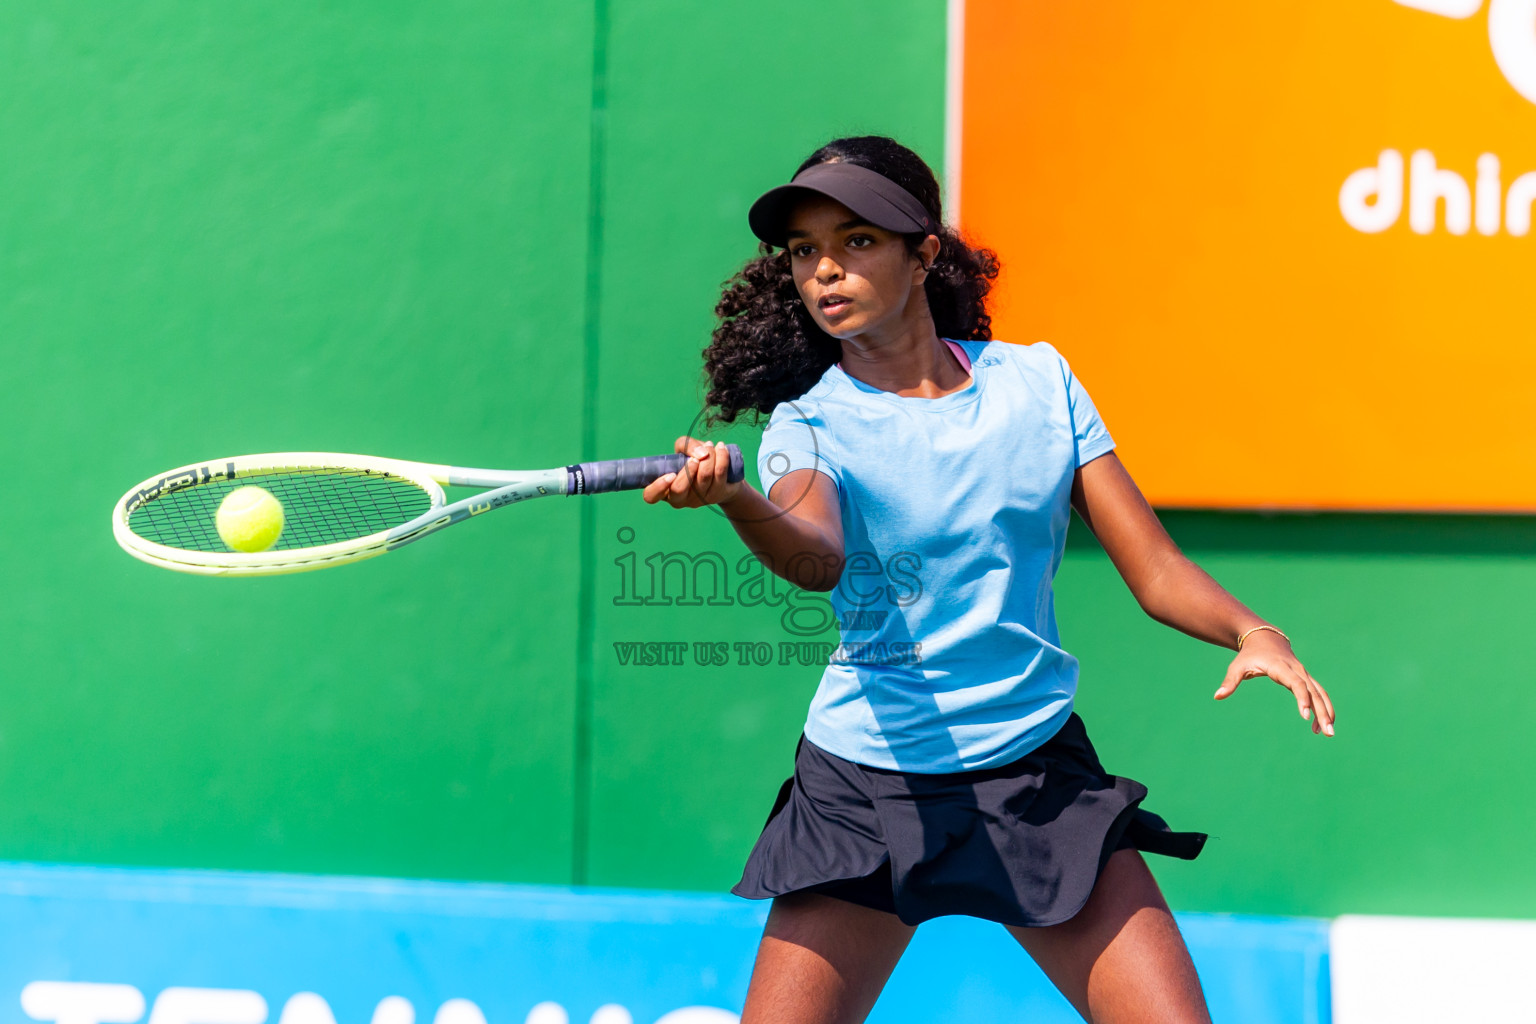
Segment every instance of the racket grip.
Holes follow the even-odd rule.
[[[679,454],[581,463],[567,466],[568,482],[566,493],[570,495],[600,493],[624,490],[642,489],[660,477],[679,470],[688,462],[688,456]],[[743,457],[738,445],[727,445],[730,460],[727,481],[734,483],[744,479]]]

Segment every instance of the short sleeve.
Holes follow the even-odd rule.
[[[774,485],[787,474],[804,469],[812,469],[827,475],[841,489],[840,472],[834,450],[835,446],[821,409],[812,399],[803,398],[780,403],[775,409],[763,434],[758,456],[758,472],[764,494],[768,494]]]
[[[1085,388],[1072,372],[1065,359],[1058,354],[1065,382],[1070,419],[1073,427],[1076,456],[1076,465],[1080,467],[1110,452],[1115,448],[1115,444]]]

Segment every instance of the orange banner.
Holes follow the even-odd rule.
[[[1049,340],[1063,351],[1099,406],[1125,462],[1153,502],[1165,506],[1536,511],[1536,0],[1274,0],[1114,3],[965,0],[960,95],[958,203],[963,230],[1004,258],[994,330],[1005,341]]]

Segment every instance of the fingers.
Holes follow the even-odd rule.
[[[674,441],[674,449],[677,454],[691,455],[689,461],[678,471],[666,474],[653,481],[642,490],[642,497],[648,504],[655,504],[664,500],[674,507],[687,507],[699,503],[690,499],[692,491],[698,491],[693,478],[700,461],[694,454],[704,443],[683,434]]]
[[[1242,681],[1247,677],[1243,669],[1239,665],[1239,661],[1235,660],[1230,666],[1222,683],[1214,695],[1214,699],[1222,700],[1234,693]]]
[[[1334,725],[1335,715],[1331,700],[1324,689],[1305,669],[1298,666],[1299,673],[1307,684],[1312,697],[1316,723],[1322,733],[1331,736],[1335,734]]]
[[[1304,720],[1310,720],[1313,734],[1334,735],[1333,714],[1331,705],[1322,689],[1298,663],[1295,667],[1289,666],[1270,676],[1291,690],[1297,701],[1299,712]]]
[[[1276,666],[1274,668],[1264,667],[1258,669],[1258,674],[1264,675],[1290,691],[1296,701],[1299,716],[1306,721],[1312,721],[1312,704],[1310,691],[1299,675],[1289,669]]]
[[[661,500],[667,495],[674,474],[668,474],[653,481],[644,488],[642,492],[643,499],[646,503],[654,504]]]
[[[723,442],[717,442],[713,447],[712,455],[713,473],[713,478],[723,483],[727,483],[730,469],[730,454],[728,446]]]
[[[1297,702],[1298,712],[1302,719],[1311,723],[1312,732],[1317,733],[1320,729],[1319,724],[1314,720],[1310,690],[1303,681],[1287,685]]]
[[[718,463],[716,446],[701,442],[690,451],[691,460],[689,466],[695,485],[695,489],[701,499],[707,499],[715,479]]]
[[[643,498],[648,503],[654,504],[663,500],[676,508],[692,508],[728,500],[739,486],[729,483],[730,461],[729,447],[724,442],[712,443],[684,435],[677,438],[673,445],[677,453],[689,456],[682,468],[659,478],[643,489]]]
[[[1291,691],[1296,700],[1299,716],[1310,723],[1313,734],[1333,735],[1332,714],[1331,708],[1324,700],[1319,687],[1300,666],[1294,667],[1286,666],[1265,674]]]
[[[1314,733],[1331,736],[1335,734],[1335,715],[1332,703],[1323,687],[1314,680],[1301,664],[1289,658],[1282,662],[1257,661],[1242,653],[1232,662],[1222,683],[1215,694],[1215,699],[1220,700],[1230,696],[1246,678],[1266,676],[1288,689],[1296,700],[1298,713],[1302,719],[1309,722]]]
[[[687,454],[691,457],[682,471],[688,478],[689,505],[693,507],[715,503],[727,496],[730,461],[729,447],[723,443],[698,442]]]
[[[1335,719],[1335,714],[1331,699],[1324,688],[1302,668],[1302,673],[1306,678],[1320,700],[1327,716],[1327,722],[1331,725]]]
[[[676,507],[687,507],[692,487],[692,480],[691,473],[694,463],[691,461],[683,466],[681,470],[666,476],[670,478],[670,485],[666,496],[669,503]]]

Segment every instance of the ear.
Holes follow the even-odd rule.
[[[937,236],[929,234],[918,246],[915,254],[921,268],[916,279],[915,283],[923,283],[930,272],[940,250],[941,244]]]

